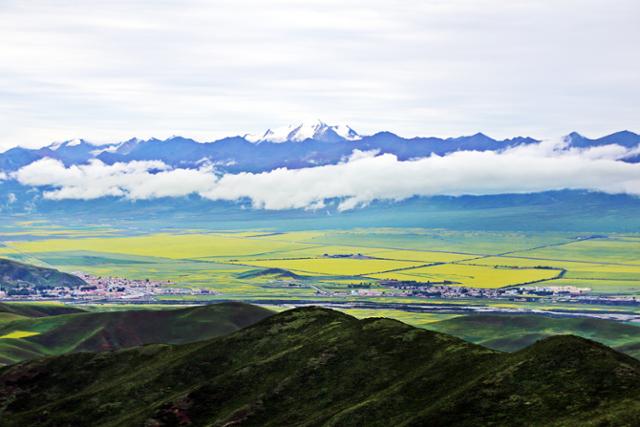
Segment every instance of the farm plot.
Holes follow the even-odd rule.
[[[559,271],[555,270],[520,268],[499,268],[487,266],[459,264],[444,264],[373,275],[369,277],[381,279],[427,281],[437,282],[446,281],[453,282],[461,286],[491,288],[497,288],[553,279],[558,276]]]

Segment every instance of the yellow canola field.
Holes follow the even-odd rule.
[[[184,234],[180,235],[164,234],[157,234],[141,236],[110,238],[60,239],[51,239],[32,241],[17,241],[6,244],[11,248],[23,253],[53,252],[66,251],[91,251],[179,259],[212,257],[217,256],[226,257],[256,255],[275,251],[288,250],[305,247],[304,245],[281,242],[239,237],[235,237],[231,235],[213,234]]]
[[[18,339],[37,335],[40,333],[36,332],[26,331],[17,330],[4,335],[0,336],[0,339]]]
[[[567,270],[565,277],[570,278],[590,278],[609,279],[613,280],[617,279],[636,280],[640,281],[640,265],[611,263],[612,264],[605,264],[582,262],[560,261],[541,260],[512,257],[491,257],[477,260],[469,261],[469,263],[491,266],[497,265],[502,266],[532,267],[537,266],[545,266],[557,268],[563,268]]]
[[[527,283],[533,281],[551,279],[557,276],[558,270],[526,269],[508,269],[460,264],[446,264],[429,267],[418,268],[391,273],[386,273],[371,275],[370,277],[381,279],[410,280],[423,281],[442,281],[446,280],[458,283],[462,286],[489,288],[496,288]]]

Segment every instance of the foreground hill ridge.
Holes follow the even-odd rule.
[[[79,353],[36,360],[0,369],[0,425],[220,425],[572,425],[637,424],[640,420],[640,361],[583,338],[564,335],[545,339],[514,354],[501,353],[440,333],[414,328],[398,321],[381,318],[358,320],[340,312],[309,306],[280,313],[226,336],[184,345],[151,345],[108,353]]]
[[[274,314],[271,310],[257,306],[236,302],[223,303],[174,309],[145,309],[116,311],[90,312],[69,308],[69,312],[62,311],[63,306],[53,306],[50,310],[52,317],[41,317],[37,311],[38,304],[30,305],[4,304],[10,309],[9,313],[17,313],[23,315],[8,323],[0,323],[0,336],[16,331],[37,331],[37,334],[19,339],[5,340],[0,339],[0,365],[12,364],[20,361],[67,353],[86,351],[109,351],[155,343],[180,344],[204,340],[228,334]],[[0,303],[0,315],[4,311]]]

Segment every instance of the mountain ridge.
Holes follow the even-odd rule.
[[[40,267],[11,260],[0,258],[0,288],[8,292],[19,289],[22,284],[28,284],[33,286],[48,287],[64,286],[73,287],[79,287],[87,284],[79,277],[50,268]]]
[[[112,351],[149,344],[181,344],[209,339],[219,336],[226,335],[239,329],[253,324],[273,314],[270,310],[257,306],[236,302],[226,302],[217,304],[167,309],[139,309],[108,311],[84,311],[64,306],[48,308],[28,307],[24,308],[15,304],[0,304],[0,315],[4,312],[22,315],[11,322],[0,322],[0,337],[15,331],[29,331],[37,334],[18,339],[0,340],[0,364],[11,364],[26,360],[69,353],[90,351],[95,352]]]
[[[160,160],[174,167],[197,167],[205,160],[214,163],[223,172],[261,172],[281,167],[298,168],[337,163],[356,149],[363,151],[377,150],[382,153],[394,154],[401,160],[433,155],[443,155],[462,150],[494,151],[541,142],[535,138],[521,136],[500,140],[492,138],[480,132],[472,135],[448,138],[428,137],[403,138],[391,132],[384,131],[362,136],[346,125],[331,126],[319,121],[313,125],[291,125],[279,133],[268,131],[261,137],[237,136],[202,142],[176,135],[163,140],[155,138],[144,140],[133,138],[122,142],[110,144],[96,144],[80,139],[60,142],[38,149],[15,147],[0,154],[0,170],[7,172],[15,171],[37,160],[48,157],[59,160],[67,166],[85,163],[94,158],[108,164],[138,160]],[[587,138],[574,132],[563,138],[571,147],[584,148],[615,144],[630,149],[640,145],[640,135],[626,130],[594,139]],[[266,135],[270,132],[277,136],[272,141]]]
[[[589,340],[571,336],[550,337],[514,354],[499,353],[440,333],[417,329],[397,321],[381,318],[358,320],[348,315],[316,307],[306,307],[279,313],[230,335],[196,343],[181,345],[152,345],[109,353],[79,353],[26,362],[0,369],[0,413],[3,425],[207,425],[381,425],[571,425],[634,424],[640,419],[640,362]]]

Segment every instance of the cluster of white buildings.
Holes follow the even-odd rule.
[[[529,287],[523,288],[532,293],[548,293],[556,295],[568,294],[571,295],[583,295],[588,294],[593,290],[590,288],[581,288],[573,286],[547,286],[543,287],[539,286],[527,286]]]
[[[9,293],[0,290],[0,298],[11,300],[37,299],[48,300],[54,299],[89,300],[120,300],[153,299],[157,296],[164,295],[205,295],[216,294],[216,292],[206,289],[201,289],[178,287],[172,281],[158,281],[147,279],[140,280],[109,276],[97,276],[81,272],[75,272],[74,275],[82,279],[86,284],[78,287],[60,286],[43,288],[31,287],[21,287],[18,292]]]

